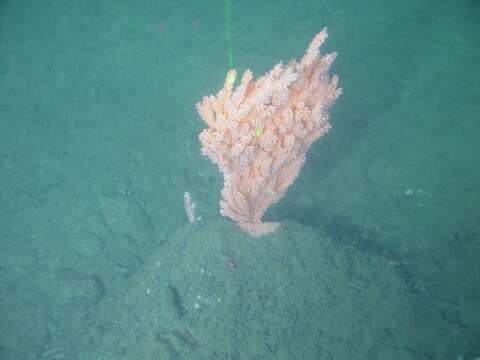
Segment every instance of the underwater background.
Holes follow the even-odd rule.
[[[0,3],[0,360],[119,359],[480,359],[480,162],[478,158],[480,131],[480,2],[474,0],[338,1],[319,0],[243,1],[115,1],[5,0]],[[205,126],[194,105],[222,87],[228,69],[251,70],[259,77],[281,61],[301,58],[312,37],[326,26],[330,36],[320,51],[339,53],[331,71],[339,76],[343,94],[331,108],[331,131],[312,145],[301,173],[284,198],[268,210],[266,218],[283,224],[274,234],[254,239],[218,213],[223,179],[216,166],[201,154],[198,135]],[[190,224],[184,208],[184,192],[190,193],[199,221]]]

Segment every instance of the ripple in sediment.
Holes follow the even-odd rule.
[[[106,293],[106,287],[103,281],[97,275],[85,275],[73,269],[62,269],[56,279],[56,285],[55,298],[53,302],[54,316],[56,321],[61,321],[83,316],[90,312],[95,310],[97,305],[102,301]]]

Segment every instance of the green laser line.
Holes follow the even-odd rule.
[[[225,0],[225,6],[226,28],[226,34],[228,53],[228,57],[230,69],[233,69],[234,65],[233,64],[233,55],[232,44],[231,23],[231,7],[230,0]]]

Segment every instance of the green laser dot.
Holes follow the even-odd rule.
[[[227,76],[226,83],[229,85],[233,85],[235,82],[236,77],[236,73],[234,72],[230,72]]]

